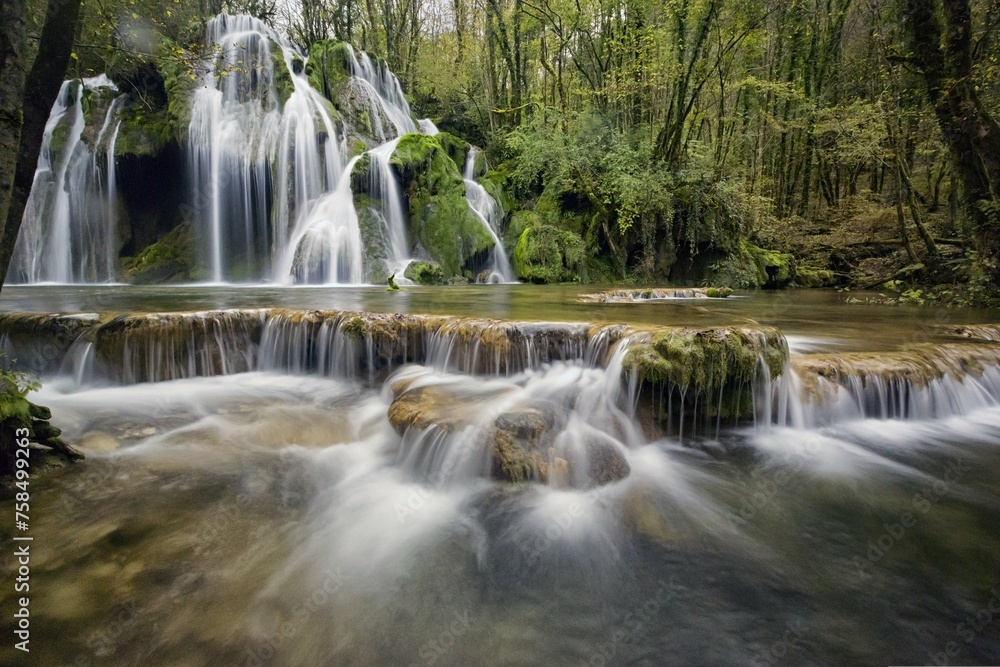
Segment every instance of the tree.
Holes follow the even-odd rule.
[[[972,237],[979,255],[979,264],[985,278],[994,285],[1000,285],[1000,205],[997,190],[1000,185],[1000,126],[981,102],[973,71],[973,30],[970,0],[906,0],[907,32],[912,53],[911,58],[920,69],[942,133],[950,151],[952,164],[962,184],[966,207],[972,223]]]
[[[0,0],[0,220],[5,220],[14,184],[16,161],[23,117],[21,100],[23,95],[25,76],[25,37],[24,6],[22,0]]]
[[[80,16],[81,0],[48,0],[45,19],[31,71],[22,83],[20,94],[16,87],[1,91],[21,101],[22,121],[16,151],[11,151],[11,142],[0,145],[0,163],[15,163],[13,183],[6,210],[0,209],[5,223],[0,240],[0,290],[3,285],[13,252],[33,180],[43,137],[45,125],[66,73],[74,42],[66,36],[75,35]],[[0,0],[0,17],[17,16],[12,5],[23,4],[22,0]]]

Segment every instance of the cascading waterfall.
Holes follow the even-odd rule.
[[[122,99],[113,83],[105,75],[64,82],[46,125],[34,180],[8,276],[11,282],[101,283],[115,280],[118,235],[118,208],[114,154],[119,125],[117,115]],[[96,137],[88,141],[86,135],[87,123],[84,114],[84,97],[104,97],[113,95]]]
[[[382,143],[405,134],[418,131],[399,82],[383,61],[373,62],[367,53],[361,52],[360,57],[350,48],[351,62],[351,70],[362,97],[368,102],[374,136],[372,138]]]
[[[403,206],[403,198],[393,170],[390,163],[390,159],[398,144],[399,139],[395,138],[368,152],[371,158],[370,181],[371,192],[376,194],[381,202],[381,212],[386,228],[386,236],[389,242],[389,250],[391,257],[390,273],[403,273],[410,256],[407,234],[407,219]]]
[[[493,239],[495,244],[492,256],[488,282],[495,283],[515,282],[512,268],[502,241],[499,236],[499,224],[504,214],[499,204],[479,182],[475,180],[476,163],[479,153],[477,147],[470,147],[463,170],[463,177],[466,188],[466,197],[471,211],[474,215],[483,225]]]
[[[220,15],[209,22],[206,28],[207,43],[218,45],[218,55],[207,64],[203,86],[194,92],[188,141],[196,228],[204,233],[212,280],[219,282],[239,277],[258,278],[270,275],[270,261],[296,231],[297,221],[315,213],[315,201],[335,187],[343,169],[335,126],[321,97],[291,65],[292,58],[298,56],[293,47],[262,22],[251,17]],[[280,104],[278,76],[290,77],[293,90],[284,104]],[[359,278],[362,258],[357,245],[348,261],[357,267],[345,272],[349,279]]]
[[[272,280],[279,283],[360,284],[370,275],[350,180],[354,162],[347,163],[346,138],[354,132],[369,133],[370,191],[376,200],[387,243],[387,270],[400,276],[412,259],[404,200],[390,161],[400,136],[410,132],[438,133],[429,119],[415,123],[399,82],[385,64],[349,47],[348,105],[357,105],[365,128],[351,128],[334,121],[329,102],[310,84],[305,72],[306,58],[298,49],[257,18],[222,14],[206,24],[206,43],[216,47],[203,65],[201,85],[192,92],[187,141],[190,206],[187,220],[197,232],[204,274],[212,282]],[[118,200],[114,153],[119,128],[118,111],[127,96],[115,96],[100,127],[84,118],[83,96],[105,89],[118,93],[105,75],[65,83],[47,125],[44,144],[10,276],[12,282],[109,282],[115,279],[118,260]],[[467,178],[467,196],[471,210],[496,241],[490,282],[508,282],[512,274],[497,233],[498,206],[479,184]]]

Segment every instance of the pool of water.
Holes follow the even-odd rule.
[[[76,384],[71,376],[52,375],[32,400],[51,407],[64,436],[88,455],[83,462],[38,472],[32,480],[32,659],[47,665],[573,665],[998,664],[1000,657],[1000,567],[1000,407],[994,403],[943,419],[890,420],[850,418],[813,428],[747,424],[687,439],[630,431],[628,405],[610,418],[620,400],[617,376],[569,360],[501,378],[463,377],[435,368],[403,368],[437,383],[503,396],[555,396],[570,406],[569,431],[599,431],[621,443],[632,474],[622,481],[595,488],[504,484],[449,468],[412,464],[411,440],[398,434],[387,420],[391,391],[348,378],[261,372],[125,386]],[[25,312],[156,311],[270,306],[431,313],[509,318],[703,326],[751,321],[779,325],[799,348],[885,349],[935,338],[929,325],[1000,321],[997,312],[845,304],[837,293],[808,291],[745,295],[741,299],[582,305],[576,287],[485,286],[464,288],[346,289],[42,287],[5,289],[0,309]],[[482,446],[474,429],[447,440],[452,453]],[[23,658],[7,640],[0,649],[0,663],[17,665]],[[7,614],[18,596],[6,585],[0,603]],[[12,558],[0,559],[6,582],[14,578]],[[0,509],[11,517],[14,502],[2,501]]]

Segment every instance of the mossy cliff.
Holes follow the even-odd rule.
[[[126,281],[135,284],[149,284],[183,282],[193,278],[194,266],[193,259],[195,255],[194,236],[190,224],[184,223],[142,250],[139,255],[122,259],[122,275]]]
[[[401,138],[391,158],[391,163],[399,177],[410,218],[411,233],[431,258],[438,262],[447,276],[461,275],[464,270],[474,270],[494,246],[493,240],[480,221],[473,216],[465,199],[465,185],[457,166],[434,137],[409,133]]]

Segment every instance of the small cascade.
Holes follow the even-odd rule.
[[[582,357],[543,364],[505,377],[489,376],[484,380],[428,367],[407,367],[392,375],[385,384],[392,400],[388,413],[389,420],[403,438],[398,457],[403,466],[438,483],[484,477],[511,482],[533,480],[557,486],[582,488],[614,482],[628,476],[630,469],[624,450],[646,442],[621,404],[621,364],[628,346],[628,339],[618,342],[606,366],[588,366]]]
[[[118,205],[114,153],[119,124],[117,113],[122,101],[114,85],[105,75],[64,82],[45,127],[37,168],[8,276],[13,283],[101,283],[114,281],[117,261],[118,227]],[[93,124],[96,135],[90,135],[84,110],[85,106],[98,113],[105,108],[99,103],[107,103],[101,124]]]
[[[421,134],[432,136],[439,134],[439,130],[435,124],[428,118],[418,120],[418,127]]]
[[[269,275],[271,259],[298,227],[297,222],[316,210],[316,199],[333,189],[342,171],[336,130],[323,99],[291,65],[297,51],[263,22],[248,16],[219,15],[206,25],[206,43],[218,45],[218,54],[205,64],[204,85],[193,94],[188,141],[195,227],[203,233],[212,280],[219,282],[239,278],[260,278]],[[290,81],[292,92],[282,105],[278,79]],[[358,265],[361,261],[360,251],[351,260]]]
[[[351,70],[354,77],[353,85],[369,111],[373,136],[380,144],[408,133],[417,132],[418,128],[413,120],[408,103],[402,91],[400,83],[384,61],[373,61],[365,52],[360,52],[360,57],[350,48],[351,62]]]
[[[277,266],[276,279],[284,280],[290,277],[296,284],[364,283],[364,254],[357,213],[354,206],[351,188],[351,172],[358,158],[353,158],[343,171],[334,191],[309,205],[303,212],[303,219],[297,224],[290,241],[281,255]]]
[[[94,375],[90,380],[108,379],[125,384],[228,375],[255,370],[265,311],[232,310],[197,313],[132,315],[119,316],[93,331],[93,346],[80,349],[81,354],[93,354],[95,358],[87,361]]]
[[[477,147],[470,147],[463,170],[463,177],[466,188],[466,197],[471,211],[489,233],[495,243],[488,275],[487,283],[504,283],[515,282],[513,270],[500,237],[499,225],[505,214],[499,204],[475,178],[476,163],[479,153]]]
[[[978,409],[1000,405],[1000,344],[946,344],[942,345],[916,345],[899,352],[794,355],[786,373],[761,389],[758,399],[758,423],[801,428],[815,428],[831,424],[867,419],[930,420],[969,414]]]
[[[368,152],[371,159],[371,167],[369,172],[370,190],[381,202],[381,212],[386,228],[386,237],[389,241],[390,261],[389,273],[402,274],[410,258],[407,224],[407,217],[404,211],[403,197],[390,162],[391,157],[399,141],[397,137]]]

